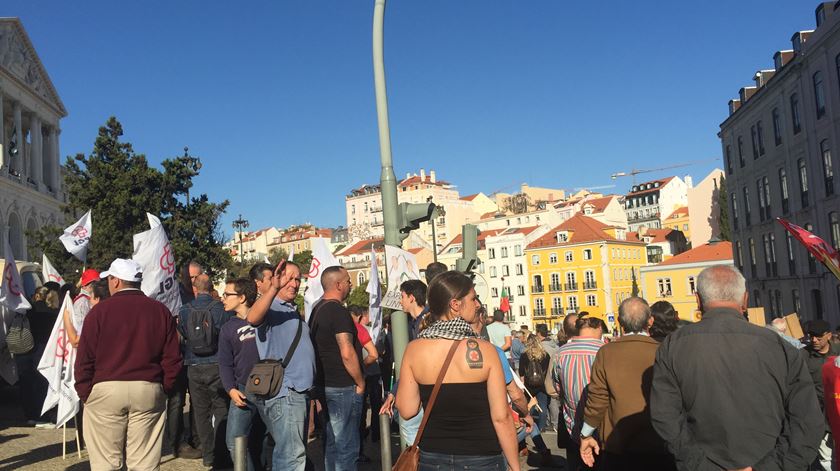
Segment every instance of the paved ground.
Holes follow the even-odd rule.
[[[62,430],[35,429],[26,425],[17,402],[17,397],[13,388],[0,387],[0,471],[15,470],[67,470],[78,471],[90,469],[86,453],[82,450],[82,459],[78,458],[73,438],[75,430],[71,427],[67,427],[67,458],[62,460]],[[522,468],[528,470],[539,470],[562,469],[564,452],[559,452],[556,448],[556,433],[549,432],[544,435],[545,442],[552,448],[554,456],[554,467],[538,467],[539,456],[534,454],[521,459]],[[161,470],[205,470],[200,460],[175,459],[170,455],[163,458]],[[370,464],[360,464],[359,471],[377,471],[381,469],[379,456],[379,445],[366,442],[366,454],[373,460]],[[309,456],[316,462],[317,471],[324,470],[317,463],[321,455],[321,441],[314,440],[309,443]],[[395,448],[392,454],[395,461],[398,453]]]

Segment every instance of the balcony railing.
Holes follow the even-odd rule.
[[[543,293],[544,291],[544,286],[542,285],[533,285],[531,288],[531,292],[534,293]]]
[[[371,213],[378,212],[382,212],[382,207],[371,207],[369,210]]]
[[[597,282],[595,281],[585,281],[583,285],[583,289],[586,290],[592,290],[597,289]]]
[[[568,291],[575,291],[578,289],[578,285],[577,282],[572,282],[574,283],[566,283],[565,286],[565,290]]]
[[[553,283],[549,285],[549,291],[552,292],[558,292],[562,291],[562,284],[558,283]]]
[[[382,221],[373,221],[371,224],[372,228],[373,227],[383,226],[384,224],[384,220]]]
[[[536,308],[535,307],[533,316],[534,318],[538,318],[538,317],[542,318],[546,317],[546,312],[544,308]]]
[[[564,310],[563,308],[553,307],[551,310],[551,315],[554,316],[563,316],[564,314]]]

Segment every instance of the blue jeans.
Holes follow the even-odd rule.
[[[263,469],[261,455],[266,446],[267,429],[260,418],[254,395],[247,394],[246,399],[246,406],[243,408],[237,407],[232,401],[229,408],[226,432],[226,444],[231,456],[233,457],[235,440],[237,436],[248,436],[248,450],[246,454],[248,471],[253,471],[257,469]],[[244,385],[238,385],[237,389],[242,392],[246,391]],[[256,461],[257,467],[253,466]]]
[[[542,412],[537,412],[536,407],[532,411],[532,417],[534,418],[537,425],[541,431],[545,430],[548,414],[548,402],[549,398],[545,391],[536,391],[536,398],[539,406]]]
[[[335,471],[355,471],[360,441],[359,428],[363,399],[363,395],[356,394],[354,385],[346,387],[324,387],[326,403],[323,405],[326,416],[325,425],[325,444],[324,457],[326,470]]]
[[[272,470],[295,470],[304,471],[306,463],[306,443],[307,439],[305,429],[308,404],[308,395],[290,390],[287,396],[269,400],[267,405],[264,399],[253,398],[262,419],[274,439],[275,445],[272,457]]]
[[[502,455],[485,456],[465,455],[455,455],[426,452],[420,450],[419,471],[463,471],[472,470],[503,471],[507,470],[507,465],[506,461]]]

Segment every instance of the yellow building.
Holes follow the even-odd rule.
[[[586,311],[605,320],[611,329],[616,325],[614,321],[618,304],[632,294],[634,277],[638,278],[639,268],[647,263],[645,243],[638,240],[627,240],[627,231],[623,228],[608,225],[578,213],[527,246],[526,253],[530,283],[530,299],[535,324],[546,323],[550,328],[559,327],[566,314]]]
[[[640,284],[643,296],[651,305],[659,301],[666,301],[672,304],[678,313],[681,320],[699,321],[695,295],[697,277],[702,270],[710,266],[724,264],[734,266],[731,242],[711,242],[682,253],[656,265],[642,267]]]
[[[667,228],[682,232],[689,244],[691,240],[690,233],[690,224],[689,211],[688,207],[685,206],[678,208],[663,221],[663,228]]]

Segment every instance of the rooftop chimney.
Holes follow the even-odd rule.
[[[776,72],[780,71],[794,56],[794,50],[783,50],[781,51],[777,51],[774,55],[774,64]]]
[[[689,175],[685,175],[684,180],[687,187],[689,189],[693,188],[693,178]]]
[[[792,36],[791,41],[793,48],[794,54],[801,54],[803,45],[807,42],[809,37],[813,32],[813,30],[808,30],[806,31],[801,31],[797,32]]]
[[[406,174],[406,179],[407,179],[411,178],[411,174],[412,173],[408,172]]]
[[[733,99],[729,101],[729,114],[731,115],[740,108],[742,102],[738,99]]]
[[[430,170],[430,180],[432,183],[436,183],[436,173],[434,170]]]
[[[816,27],[819,28],[825,21],[834,11],[835,6],[833,1],[828,2],[823,2],[818,5],[815,11],[816,23]]]
[[[420,178],[421,182],[424,182],[426,177],[425,169],[421,168],[420,171]]]
[[[754,76],[754,80],[757,88],[761,88],[775,75],[776,71],[774,70],[758,70]]]
[[[745,103],[757,90],[757,88],[753,86],[749,87],[742,87],[739,91],[740,102]]]

